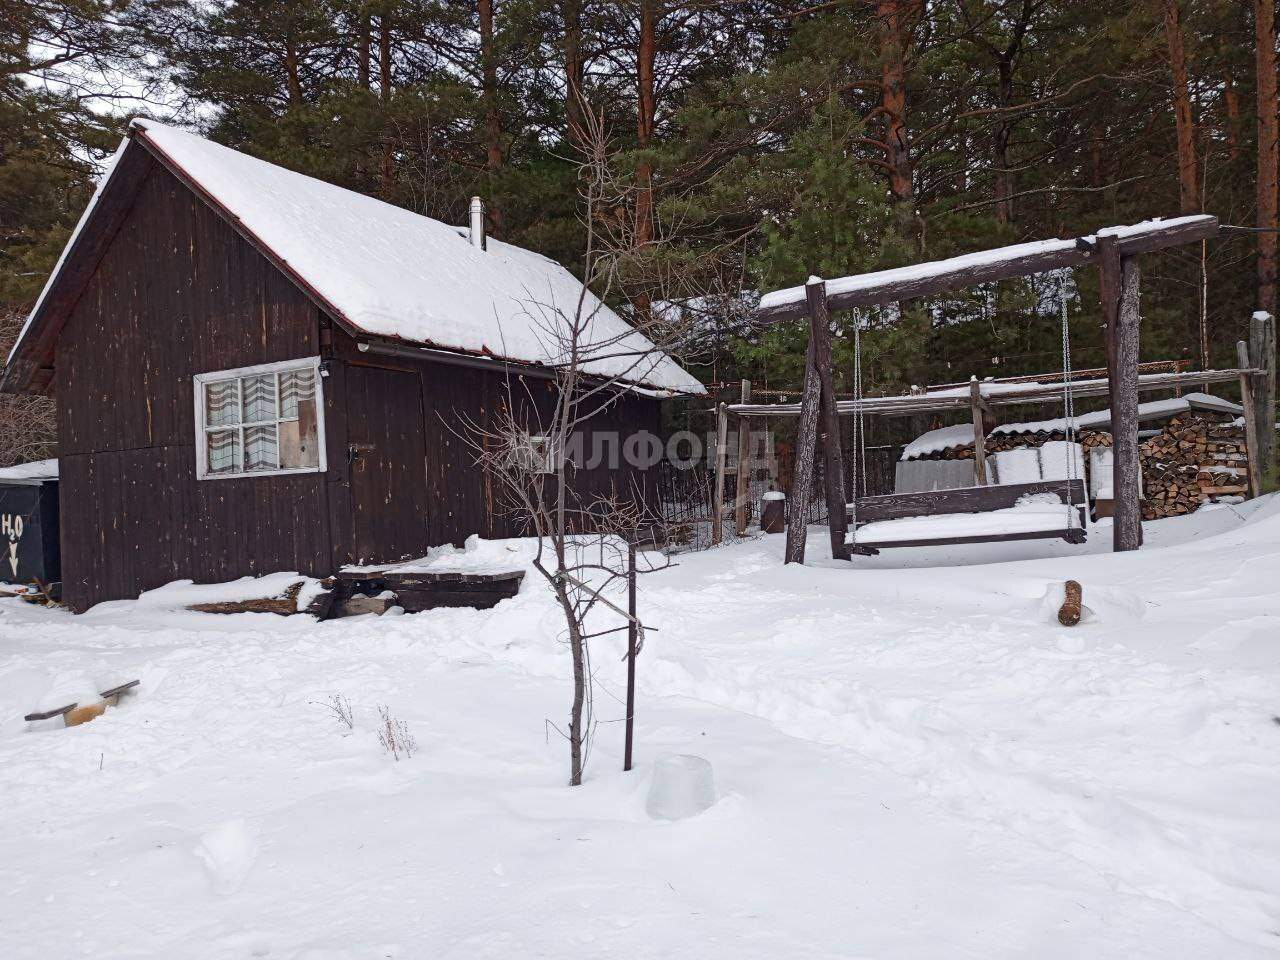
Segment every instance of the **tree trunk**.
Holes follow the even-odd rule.
[[[806,548],[807,529],[821,400],[821,384],[816,361],[817,342],[811,334],[808,346],[800,412],[796,429],[795,455],[789,499],[789,513],[784,563],[804,563]]]
[[[1258,308],[1276,316],[1276,267],[1277,235],[1273,232],[1277,226],[1278,158],[1277,147],[1277,86],[1275,40],[1275,0],[1255,0],[1258,139],[1257,144],[1257,226],[1264,231],[1258,234],[1257,278]]]
[[[638,254],[643,257],[654,236],[653,212],[654,204],[653,171],[652,163],[646,152],[651,148],[655,126],[656,108],[655,94],[656,30],[660,14],[657,7],[660,0],[640,0],[640,18],[637,57],[637,147],[640,155],[636,167],[636,189],[634,245]],[[643,321],[649,318],[651,302],[649,292],[642,288],[635,298],[635,306]]]
[[[1007,224],[1012,223],[1012,175],[1009,169],[1008,149],[1012,130],[1007,114],[1001,113],[993,138],[993,152],[995,201],[995,216],[998,223]],[[1006,58],[998,63],[1000,104],[1003,108],[1012,102],[1012,63]]]
[[[586,670],[585,643],[575,615],[573,605],[568,596],[565,580],[561,579],[555,589],[569,628],[574,685],[574,692],[569,723],[569,735],[571,758],[571,771],[569,786],[581,786],[583,775],[583,744],[584,738],[583,717],[586,689]],[[565,566],[561,563],[562,572]]]
[[[583,84],[585,77],[585,64],[582,48],[582,11],[583,0],[562,0],[561,6],[563,21],[563,53],[565,76],[565,104],[567,139],[570,145],[576,147],[582,143],[582,106],[580,100],[583,94]]]
[[[291,109],[295,109],[301,106],[302,98],[299,70],[299,60],[296,44],[290,36],[285,42],[285,62],[288,104]]]
[[[877,9],[880,36],[881,106],[885,119],[885,147],[890,191],[900,234],[904,239],[911,234],[914,215],[914,184],[906,106],[906,62],[909,40],[923,0],[878,0]]]
[[[1241,119],[1241,109],[1239,93],[1229,72],[1224,75],[1224,102],[1226,114],[1226,124],[1225,135],[1227,143],[1229,162],[1233,163],[1239,159],[1239,138]]]
[[[1090,128],[1090,185],[1095,188],[1104,185],[1104,168],[1102,144],[1105,137],[1105,127],[1100,122],[1095,122]]]
[[[1198,213],[1201,208],[1198,189],[1195,134],[1182,26],[1180,20],[1179,0],[1163,0],[1165,32],[1171,71],[1176,134],[1180,193],[1180,209],[1183,214]]]
[[[380,98],[383,102],[387,102],[391,99],[392,85],[391,31],[392,33],[391,17],[389,13],[384,12],[379,19],[379,85]]]
[[[484,106],[484,131],[486,150],[486,169],[488,181],[488,214],[490,235],[501,240],[503,231],[503,212],[496,190],[496,182],[504,162],[501,140],[501,126],[498,102],[497,79],[497,59],[494,42],[494,0],[478,0],[479,28],[482,65],[482,94]]]
[[[1014,96],[1013,82],[1017,61],[1037,8],[1032,0],[1022,0],[1016,19],[1013,23],[1008,41],[1004,48],[996,52],[996,63],[998,75],[999,106],[1006,109],[1013,105]],[[1013,219],[1012,197],[1014,192],[1013,175],[1009,167],[1008,150],[1015,117],[1010,112],[1000,112],[994,136],[993,162],[995,169],[995,215],[998,223],[1009,224]]]
[[[357,82],[360,89],[368,91],[371,87],[371,17],[367,9],[361,11],[359,18],[359,29],[357,45]]]
[[[390,102],[392,89],[391,36],[391,15],[385,11],[379,16],[379,93],[381,101],[385,104]],[[393,192],[395,175],[393,145],[390,128],[384,126],[381,168],[381,187],[384,198],[390,198]]]

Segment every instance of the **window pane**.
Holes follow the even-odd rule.
[[[244,471],[277,470],[277,426],[273,424],[259,426],[245,427],[244,449]]]
[[[284,372],[280,374],[280,418],[285,419],[294,419],[299,416],[298,407],[300,402],[315,399],[315,372],[311,369]]]
[[[207,427],[239,422],[239,404],[238,381],[233,379],[209,383],[205,384],[205,414]]]
[[[240,472],[240,439],[239,430],[216,430],[206,432],[207,456],[207,470],[209,474]]]
[[[307,399],[299,400],[296,405],[296,419],[282,422],[279,428],[280,458],[280,467],[287,469],[313,467],[319,466],[318,451],[316,403],[313,395]],[[282,397],[284,394],[284,385],[282,381]]]
[[[276,420],[276,385],[274,373],[243,378],[241,381],[243,393],[244,422],[249,423]]]

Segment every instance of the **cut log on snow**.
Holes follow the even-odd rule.
[[[191,604],[186,608],[192,611],[219,614],[227,614],[251,612],[261,612],[287,616],[299,613],[297,606],[297,599],[304,581],[299,580],[284,591],[280,596],[272,598],[255,598],[233,601],[226,601]]]
[[[1078,581],[1070,580],[1065,583],[1065,599],[1058,613],[1058,621],[1065,626],[1074,626],[1080,622],[1082,610],[1082,586]]]

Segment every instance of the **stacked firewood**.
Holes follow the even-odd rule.
[[[1218,422],[1200,415],[1182,414],[1170,420],[1163,430],[1140,445],[1145,495],[1143,518],[1148,520],[1190,513],[1209,500],[1224,496],[1241,496],[1247,494],[1247,448],[1242,427],[1229,422]]]
[[[912,460],[973,460],[973,442],[966,444],[953,446],[943,449],[934,450],[911,457]]]
[[[1008,450],[1040,446],[1049,441],[1066,439],[1065,430],[1041,430],[1013,433],[1006,432],[994,433],[986,438],[985,449],[988,456]],[[936,451],[911,458],[923,460],[972,460],[974,444],[970,443]],[[1110,447],[1112,442],[1110,433],[1087,429],[1082,429],[1078,435],[1078,441],[1085,450],[1095,447]]]
[[[1015,433],[1003,432],[992,434],[986,438],[986,451],[989,456],[995,453],[1021,448],[1038,447],[1050,441],[1066,441],[1066,433],[1062,430],[1032,431]],[[1109,447],[1113,443],[1110,433],[1088,429],[1081,429],[1076,438],[1085,451],[1095,447]]]

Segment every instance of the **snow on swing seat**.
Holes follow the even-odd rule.
[[[864,546],[926,545],[930,543],[966,543],[1015,539],[1063,538],[1084,533],[1081,518],[1069,514],[1078,508],[1066,506],[1055,494],[1027,496],[1013,506],[979,512],[947,513],[904,517],[861,524],[847,539],[847,543]]]
[[[915,517],[902,517],[898,520],[883,520],[857,527],[856,543],[896,543],[901,540],[949,540],[958,536],[991,536],[995,538],[1009,534],[1033,534],[1037,532],[1048,535],[1060,534],[1069,526],[1065,505],[1060,503],[1029,503],[981,513],[937,513],[933,516]]]

